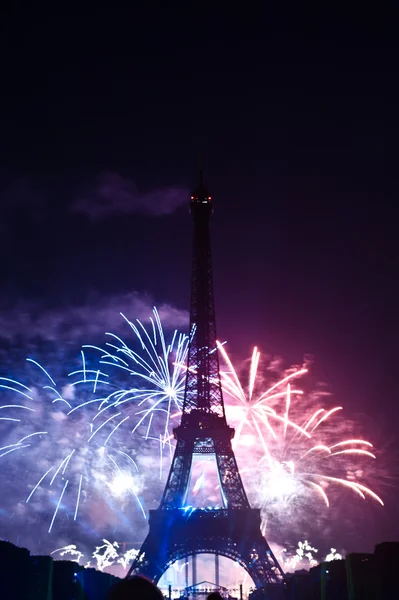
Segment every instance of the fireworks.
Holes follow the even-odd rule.
[[[239,444],[244,426],[246,422],[257,435],[258,441],[267,455],[268,449],[262,429],[264,425],[271,436],[277,437],[272,425],[276,422],[283,423],[285,435],[289,426],[300,431],[299,426],[289,419],[289,410],[292,396],[303,395],[303,391],[296,389],[291,389],[291,381],[306,373],[308,369],[299,369],[288,375],[261,393],[254,399],[254,389],[258,372],[260,354],[257,348],[254,348],[250,368],[248,390],[244,391],[236,372],[222,344],[218,343],[219,350],[229,370],[221,370],[221,378],[224,391],[234,400],[240,403],[240,410],[242,414],[237,427],[234,441],[235,447]],[[274,404],[285,399],[285,410],[283,416],[277,413],[273,408]]]
[[[125,492],[133,494],[145,518],[145,511],[138,497],[139,487],[138,468],[127,447],[111,444],[111,437],[117,428],[107,419],[99,427],[94,424],[90,400],[84,403],[86,410],[75,411],[83,405],[76,402],[91,393],[93,381],[96,388],[102,381],[100,371],[93,376],[86,368],[84,355],[82,353],[83,369],[70,374],[79,376],[77,380],[71,382],[59,389],[55,381],[45,368],[31,358],[27,360],[43,381],[41,386],[31,386],[26,385],[16,380],[5,378],[0,379],[0,387],[13,399],[17,395],[18,401],[8,401],[0,406],[3,422],[9,423],[2,439],[8,440],[0,446],[0,458],[3,462],[3,469],[7,468],[7,460],[12,458],[15,464],[17,457],[22,465],[29,467],[27,480],[28,492],[24,501],[25,505],[33,505],[40,512],[47,503],[54,505],[44,510],[49,521],[48,532],[51,532],[60,510],[65,510],[75,522],[82,503],[90,499],[90,488],[99,495],[108,493],[118,496]]]
[[[139,553],[139,549],[132,547],[127,549],[125,543],[103,539],[101,544],[95,547],[94,551],[87,549],[80,550],[75,543],[53,550],[50,554],[56,559],[70,560],[86,568],[94,567],[98,570],[112,573],[124,577],[131,563]],[[325,557],[306,539],[288,548],[276,547],[273,550],[285,572],[294,572],[300,569],[308,570],[321,562],[328,562],[345,558],[335,548],[331,548]],[[246,573],[238,563],[229,561],[221,557],[219,566],[224,583],[232,588],[238,587],[240,583],[247,583],[246,587],[250,586]],[[167,588],[169,582],[174,579],[174,586],[181,588],[186,585],[185,572],[186,565],[190,564],[189,560],[176,561],[163,576],[159,583],[162,587]],[[197,560],[197,568],[208,573],[214,570],[214,560],[206,555],[198,555]]]
[[[12,496],[19,494],[15,513],[34,522],[36,514],[45,523],[47,532],[67,531],[75,521],[98,536],[108,534],[110,527],[117,527],[128,540],[132,527],[141,534],[147,509],[158,506],[167,469],[173,454],[172,427],[178,423],[183,401],[188,350],[191,337],[175,331],[169,336],[164,332],[158,312],[155,308],[148,325],[124,318],[133,335],[130,345],[110,332],[105,347],[86,345],[81,353],[81,365],[59,384],[38,362],[28,359],[28,365],[36,374],[26,382],[4,377],[0,379],[0,456],[3,483],[13,490]],[[367,466],[375,460],[376,453],[371,443],[358,434],[353,424],[343,419],[341,406],[322,407],[322,396],[302,391],[308,367],[293,367],[283,373],[275,361],[265,365],[258,349],[254,349],[245,384],[241,372],[236,371],[222,344],[217,344],[222,357],[221,375],[228,421],[235,427],[234,450],[252,505],[262,507],[263,525],[275,539],[281,533],[280,526],[274,529],[275,520],[288,525],[307,522],[310,510],[313,515],[331,515],[332,507],[345,490],[361,498],[383,503],[380,497],[367,484]],[[217,505],[219,496],[215,494],[214,462],[193,462],[192,493],[195,502]]]
[[[169,460],[174,449],[170,441],[171,419],[180,415],[185,379],[184,369],[190,337],[176,331],[166,340],[158,312],[155,308],[148,332],[140,321],[133,323],[124,318],[134,333],[135,346],[131,348],[117,336],[108,333],[111,339],[104,349],[93,346],[85,346],[81,353],[81,366],[69,374],[67,384],[59,386],[47,370],[35,360],[28,359],[29,365],[35,369],[34,386],[9,378],[0,379],[1,400],[0,407],[0,461],[14,473],[19,465],[27,471],[27,480],[22,483],[28,491],[18,510],[24,513],[31,507],[31,513],[41,514],[48,522],[48,533],[52,531],[61,512],[75,522],[82,512],[83,523],[99,512],[102,523],[107,515],[110,522],[114,521],[113,512],[123,517],[117,506],[125,507],[129,496],[133,497],[143,520],[147,516],[141,498],[144,488],[151,488],[153,467],[144,487],[145,475],[140,473],[136,455],[140,454],[142,465],[159,463],[159,478],[162,478],[163,454],[165,447],[169,450]],[[101,352],[99,361],[93,361],[86,355],[93,349]],[[154,451],[153,440],[157,443],[159,450]]]
[[[125,571],[138,553],[137,549],[131,548],[120,554],[118,541],[111,542],[104,538],[102,546],[97,546],[91,556],[90,560],[84,564],[85,568],[95,567],[98,570],[103,571],[116,564],[120,564]],[[76,544],[72,544],[52,551],[50,554],[56,558],[62,558],[66,557],[70,560],[79,564],[85,560],[85,553],[78,550]],[[94,558],[95,564],[92,563]]]
[[[363,474],[362,461],[376,459],[372,445],[369,441],[352,436],[340,440],[340,429],[349,429],[349,424],[338,420],[342,410],[339,406],[326,409],[309,401],[298,387],[297,380],[307,373],[307,368],[294,368],[266,387],[259,370],[260,352],[254,348],[249,370],[248,385],[244,388],[224,348],[218,345],[226,367],[221,369],[222,382],[226,395],[227,415],[236,426],[235,450],[241,469],[252,492],[256,503],[263,507],[264,527],[268,515],[280,513],[282,517],[288,515],[288,506],[294,510],[306,502],[313,509],[317,501],[323,503],[327,509],[330,505],[330,491],[336,486],[349,490],[362,499],[370,498],[383,505],[381,498],[360,480]],[[248,446],[252,451],[251,459],[256,457],[256,466],[247,466]],[[276,379],[275,374],[270,368],[269,373]]]
[[[337,551],[335,548],[331,548],[325,559],[326,562],[330,562],[336,560],[341,560],[343,559],[343,555],[338,552]]]
[[[299,541],[295,552],[290,552],[284,548],[279,552],[278,557],[280,563],[286,572],[293,572],[299,569],[308,569],[316,566],[318,562],[315,557],[319,550],[314,547],[306,540],[303,541]]]
[[[324,557],[326,558],[318,557],[322,560],[317,560],[317,556],[319,552],[318,548],[313,547],[307,539],[303,541],[298,541],[296,549],[290,549],[284,548],[276,550],[276,554],[281,565],[285,572],[294,572],[301,569],[309,570],[320,562],[330,562],[336,560],[341,560],[345,557],[334,548],[331,548],[329,553]]]
[[[100,401],[100,411],[118,408],[125,404],[134,402],[136,409],[135,413],[137,418],[131,433],[146,425],[145,439],[151,437],[152,429],[160,430],[160,420],[163,420],[160,437],[164,445],[169,437],[170,419],[180,415],[185,383],[185,368],[190,340],[194,332],[189,337],[175,330],[168,344],[158,312],[154,307],[153,315],[150,319],[150,332],[138,319],[135,324],[122,315],[133,332],[141,349],[141,353],[128,346],[121,338],[111,333],[106,334],[113,340],[106,343],[106,349],[88,345],[84,347],[99,351],[101,355],[100,363],[111,369],[119,371],[119,375],[134,381],[134,386],[116,390]]]

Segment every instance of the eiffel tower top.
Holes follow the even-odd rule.
[[[203,180],[203,170],[201,166],[200,173],[199,184],[194,190],[191,195],[190,200],[190,211],[192,212],[200,205],[208,205],[208,211],[210,207],[213,214],[213,207],[212,198],[209,192],[204,185]]]
[[[193,424],[193,419],[209,424],[204,428],[222,425],[220,418],[227,427],[226,421],[219,370],[219,359],[217,345],[215,308],[214,303],[213,280],[210,231],[210,217],[213,212],[213,204],[212,197],[203,182],[203,172],[201,168],[199,184],[190,195],[190,210],[194,223],[193,257],[192,262],[190,317],[190,328],[194,333],[189,346],[186,382],[181,425]],[[204,412],[209,416],[204,420]]]

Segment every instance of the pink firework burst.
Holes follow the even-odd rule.
[[[319,400],[308,397],[299,386],[299,380],[307,374],[308,369],[303,367],[292,368],[282,376],[265,385],[265,379],[260,371],[260,352],[254,347],[247,382],[243,384],[224,347],[218,344],[224,364],[221,370],[222,383],[226,397],[226,409],[229,419],[236,428],[234,446],[238,461],[247,486],[254,502],[262,507],[265,526],[268,513],[280,513],[286,517],[288,509],[293,510],[310,503],[317,508],[328,508],[339,490],[348,490],[363,500],[369,499],[383,505],[383,500],[364,482],[365,462],[376,460],[372,443],[355,433],[355,425],[344,419],[342,406],[322,407]]]

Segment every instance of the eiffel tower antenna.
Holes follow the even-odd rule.
[[[203,155],[201,155],[200,158],[200,186],[204,185],[203,184]]]
[[[240,476],[231,442],[235,431],[227,424],[220,377],[217,344],[210,233],[210,222],[213,211],[214,200],[204,185],[201,163],[199,184],[192,193],[190,199],[190,211],[194,224],[190,314],[190,329],[196,328],[189,347],[182,415],[180,425],[173,430],[176,446],[168,478],[159,508],[150,511],[149,531],[140,551],[129,570],[128,576],[141,574],[157,582],[164,572],[177,560],[203,553],[208,553],[225,556],[241,564],[252,578],[257,588],[270,584],[280,588],[283,573],[260,529],[261,521],[260,510],[251,508]],[[222,508],[188,510],[186,503],[193,456],[198,455],[213,455],[216,459],[222,502]]]

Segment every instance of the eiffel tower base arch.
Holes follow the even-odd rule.
[[[268,544],[261,533],[260,526],[261,519],[259,509],[246,508],[242,509],[195,509],[189,507],[185,509],[159,509],[150,511],[149,532],[136,558],[131,566],[128,576],[142,575],[157,583],[165,571],[177,560],[183,559],[191,555],[201,553],[218,554],[239,563],[248,573],[258,589],[267,584],[281,584],[283,574]]]

